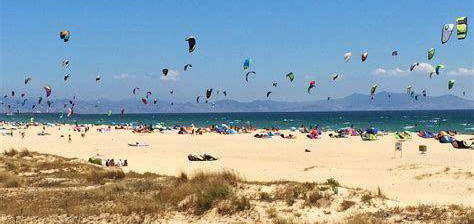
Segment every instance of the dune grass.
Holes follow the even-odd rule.
[[[103,167],[63,157],[22,150],[9,149],[0,154],[0,214],[18,217],[45,218],[52,217],[64,214],[75,217],[99,216],[105,214],[124,216],[133,215],[159,217],[177,213],[200,217],[211,210],[223,217],[238,217],[240,213],[256,212],[255,207],[264,204],[269,208],[259,209],[267,214],[258,214],[266,217],[263,222],[282,223],[300,223],[306,210],[337,208],[337,212],[349,211],[351,215],[346,218],[344,223],[384,223],[386,219],[397,220],[401,217],[402,222],[423,221],[453,223],[463,223],[467,220],[474,220],[474,210],[458,205],[452,205],[447,208],[425,205],[406,207],[396,207],[389,209],[380,209],[376,212],[357,213],[359,207],[374,207],[379,201],[387,199],[380,188],[373,194],[367,191],[345,188],[352,192],[339,194],[340,183],[332,178],[322,183],[303,183],[288,181],[262,182],[247,182],[234,172],[229,171],[213,172],[199,172],[192,174],[182,173],[176,177],[149,173],[124,172],[118,168]],[[266,187],[266,191],[257,190],[253,193],[247,189]],[[279,205],[278,209],[273,205]]]

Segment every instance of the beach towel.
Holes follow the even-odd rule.
[[[396,139],[403,139],[405,140],[412,139],[412,137],[410,133],[406,131],[402,131],[404,132],[397,132],[394,134]]]
[[[377,140],[377,136],[375,134],[369,133],[365,133],[361,135],[362,140],[365,141],[372,141]]]

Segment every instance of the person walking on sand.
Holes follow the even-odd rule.
[[[23,140],[25,136],[25,132],[21,132],[21,137]]]
[[[68,143],[71,143],[72,141],[71,135],[69,133],[68,138]]]

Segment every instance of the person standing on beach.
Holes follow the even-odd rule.
[[[69,133],[68,138],[68,143],[71,143],[72,141],[71,135]]]

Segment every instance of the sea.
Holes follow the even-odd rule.
[[[251,125],[258,128],[270,128],[274,127],[282,129],[298,128],[302,125],[309,126],[313,126],[317,125],[326,130],[335,130],[347,127],[351,127],[362,129],[374,127],[387,131],[400,131],[404,130],[408,131],[429,130],[435,132],[442,130],[455,130],[461,133],[474,133],[474,110],[447,110],[445,111],[344,111],[338,112],[262,112],[240,113],[170,113],[148,114],[114,114],[110,115],[104,114],[75,114],[68,118],[64,115],[60,114],[14,114],[12,115],[0,114],[0,121],[5,121],[28,122],[32,119],[36,122],[48,123],[91,124],[103,124],[107,125],[124,124],[130,124],[134,125],[145,124],[153,125],[160,124],[166,126],[189,126],[193,124],[199,127],[222,124],[243,126]]]

